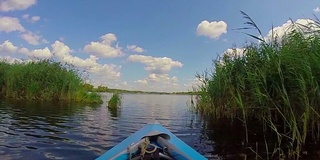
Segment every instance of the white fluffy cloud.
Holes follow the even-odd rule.
[[[20,10],[24,10],[33,5],[36,4],[37,0],[0,0],[0,11],[5,11],[3,12],[9,11]]]
[[[152,73],[161,74],[165,73],[169,71],[174,67],[182,67],[183,65],[182,63],[178,61],[174,61],[170,58],[164,57],[156,57],[141,55],[133,54],[135,55],[130,55],[128,58],[129,61],[142,63],[146,65],[145,70],[150,72]]]
[[[64,57],[70,55],[71,49],[66,45],[62,42],[58,41],[55,41],[54,44],[51,45],[52,49],[53,48],[52,52],[54,55],[55,56],[60,57]]]
[[[315,7],[317,8],[313,9],[314,12],[320,12],[320,7]]]
[[[137,84],[145,90],[157,90],[159,91],[172,90],[173,88],[178,86],[178,78],[175,76],[171,77],[166,73],[168,72],[174,67],[182,67],[183,65],[182,63],[178,61],[174,61],[170,58],[164,57],[156,57],[140,55],[130,55],[127,60],[134,62],[138,62],[146,65],[144,69],[150,73],[146,78],[135,81],[136,85]]]
[[[32,32],[28,31],[29,32],[26,32],[20,35],[21,38],[30,44],[34,45],[38,45],[40,44],[39,41],[41,37],[38,35]]]
[[[98,59],[96,56],[90,55],[90,57],[86,59],[82,59],[78,57],[74,56],[73,56],[70,54],[72,51],[69,47],[62,42],[58,41],[55,41],[55,43],[51,45],[53,49],[52,52],[54,55],[54,56],[58,57],[61,61],[66,63],[75,65],[77,67],[89,67],[97,65],[96,59],[97,61]]]
[[[203,83],[200,79],[196,78],[194,79],[188,80],[188,83],[186,83],[183,85],[191,91],[195,90],[193,89],[198,90],[201,85],[203,85]]]
[[[245,53],[245,48],[234,48],[230,49],[230,48],[225,51],[225,53],[224,51],[220,57],[219,61],[217,62],[221,63],[219,64],[224,66],[225,64],[225,58],[229,59],[227,60],[232,60],[237,57],[242,57]]]
[[[19,49],[19,51],[18,52],[29,56],[34,58],[47,59],[52,57],[52,54],[48,47],[46,47],[43,49],[35,49],[30,51],[26,48],[22,47],[24,48]]]
[[[109,86],[118,82],[121,76],[120,69],[121,71],[121,66],[110,64],[101,64],[97,62],[99,58],[91,54],[88,58],[84,59],[79,57],[71,55],[74,51],[67,46],[67,45],[60,41],[56,41],[51,45],[52,49],[51,52],[48,47],[41,49],[37,49],[31,50],[24,47],[20,48],[16,46],[7,40],[0,44],[0,54],[5,55],[11,54],[13,53],[17,53],[29,56],[29,58],[45,59],[52,58],[56,58],[60,61],[64,63],[70,64],[77,68],[77,69],[84,70],[88,75],[91,80],[92,84],[103,84]],[[6,57],[0,55],[0,60],[6,61],[10,63],[17,62],[22,62],[22,60],[15,58],[11,55]],[[126,82],[118,85],[124,86],[128,84]],[[31,59],[26,61],[32,61]]]
[[[54,41],[56,42],[52,45],[53,50],[52,53],[62,61],[73,65],[77,67],[85,67],[86,72],[90,73],[92,77],[93,78],[92,83],[97,84],[103,84],[103,81],[108,80],[115,80],[119,79],[121,75],[119,70],[121,69],[121,66],[118,66],[110,64],[101,64],[97,63],[98,57],[93,55],[90,55],[90,57],[86,59],[84,59],[74,56],[71,55],[72,50],[66,45],[62,42],[58,41]]]
[[[223,21],[218,21],[209,22],[206,20],[204,20],[198,25],[196,30],[196,34],[200,36],[203,35],[203,36],[207,36],[213,39],[218,39],[223,33],[227,33],[227,24]]]
[[[0,44],[0,54],[9,54],[18,53],[22,54],[35,58],[41,58],[39,59],[47,58],[51,58],[52,56],[52,54],[48,47],[46,47],[42,49],[38,49],[30,50],[24,47],[22,48],[20,48],[16,46],[8,40],[4,42],[2,43],[4,44]],[[11,59],[18,60],[12,57],[11,57]],[[8,59],[8,57],[5,58]]]
[[[244,48],[236,48],[230,49],[230,48],[226,50],[223,54],[224,56],[235,57],[239,56],[243,56],[244,52]]]
[[[24,27],[20,24],[20,22],[18,18],[2,16],[0,16],[0,32],[5,32],[10,33],[8,32],[18,31],[23,32],[25,31]]]
[[[82,58],[71,55],[75,52],[68,46],[62,42],[56,40],[51,46],[52,49],[46,47],[42,49],[37,49],[31,50],[27,48],[23,47],[21,48],[16,46],[9,41],[4,41],[0,46],[0,53],[17,53],[26,55],[32,58],[42,59],[49,58],[53,58],[59,61],[70,64],[80,70],[84,70],[83,75],[87,75],[89,79],[91,84],[96,85],[94,86],[102,85],[115,88],[151,91],[173,91],[184,90],[182,85],[179,85],[178,77],[174,76],[170,76],[166,72],[170,71],[171,67],[181,67],[182,65],[180,62],[174,61],[169,58],[163,57],[164,58],[146,56],[141,62],[138,60],[141,63],[146,64],[146,70],[150,72],[148,76],[143,79],[127,83],[126,81],[121,81],[121,66],[116,65],[112,64],[101,64],[97,62],[99,58],[97,56],[91,55],[87,58]],[[23,60],[15,58],[11,55],[6,57],[0,55],[0,59],[4,60],[10,63],[15,63],[13,62],[21,63]],[[148,67],[150,68],[154,67],[159,68],[155,70],[149,70]],[[26,61],[32,61],[31,59]],[[150,62],[145,62],[144,60],[148,61]],[[153,65],[150,63],[156,63]],[[159,64],[163,63],[163,65]]]
[[[119,70],[121,69],[121,66],[118,66],[110,64],[98,64],[97,62],[97,64],[88,68],[87,67],[87,72],[95,74],[98,78],[95,78],[94,82],[95,81],[102,82],[106,80],[116,80],[120,78],[121,76],[121,74]]]
[[[43,38],[39,35],[30,31],[26,30],[20,23],[19,19],[14,17],[10,17],[0,16],[0,32],[4,32],[8,33],[16,31],[20,31],[21,32],[19,37],[24,40],[28,43],[34,45],[39,45],[40,43],[40,41],[44,43],[47,43],[47,40],[43,39],[40,38]],[[31,22],[34,22],[40,19],[40,17],[36,16],[35,16],[30,19]],[[23,16],[23,18],[27,18],[28,20],[29,14],[28,16],[27,14]]]
[[[22,63],[23,61],[21,59],[15,58],[8,56],[0,56],[0,61],[3,61],[11,64],[16,63]]]
[[[69,55],[68,55],[64,57],[60,57],[61,61],[71,64],[75,65],[77,67],[87,67],[96,66],[97,64],[96,60],[99,59],[96,56],[90,55],[89,58],[83,59],[75,56]]]
[[[116,41],[117,39],[115,35],[116,34],[109,33],[100,37],[101,41],[99,42],[92,42],[84,47],[83,51],[87,53],[95,55],[99,57],[108,58],[113,58],[122,56],[122,52],[120,47],[118,45],[114,46],[112,46],[112,43]]]
[[[19,48],[15,46],[8,40],[4,41],[1,45],[0,43],[0,54],[8,54],[15,53],[18,49]]]
[[[46,42],[46,40],[45,39],[41,39],[41,36],[37,34],[30,31],[28,31],[21,25],[19,20],[18,18],[10,17],[1,17],[0,15],[0,32],[4,32],[8,33],[16,31],[20,31],[21,32],[20,37],[21,38],[30,44],[35,45],[39,45],[40,39],[42,42]],[[27,17],[26,15],[23,17]],[[36,17],[35,19],[37,19]]]
[[[128,50],[139,53],[145,52],[145,50],[143,48],[139,47],[136,45],[128,45],[127,48]]]
[[[288,20],[288,21],[280,26],[275,27],[271,30],[268,33],[264,38],[267,42],[272,40],[272,36],[277,37],[279,41],[280,40],[281,40],[284,35],[293,31],[294,27],[292,23],[292,21]],[[294,22],[296,25],[296,26],[300,27],[301,30],[306,31],[320,31],[320,29],[318,25],[316,25],[314,21],[309,19],[298,19]],[[224,52],[222,53],[221,58],[226,56],[232,59],[233,57],[242,56],[246,53],[244,53],[244,48],[235,48],[231,49],[228,49]],[[220,62],[223,66],[224,62],[223,59],[221,59]]]
[[[30,20],[31,20],[32,23],[36,22],[36,21],[40,20],[40,16],[32,16]]]
[[[178,78],[175,76],[174,76],[170,78],[168,74],[156,74],[152,73],[151,75],[150,73],[146,80],[149,82],[156,82],[171,83],[176,83],[178,82]]]
[[[134,89],[140,90],[155,91],[172,91],[179,88],[179,82],[177,77],[175,76],[171,77],[167,74],[157,74],[151,73],[153,74],[149,74],[149,75],[147,78],[135,81],[134,82],[134,83],[139,85]]]
[[[141,85],[145,85],[148,84],[148,81],[145,79],[142,80],[138,80],[134,82],[137,83]]]
[[[34,23],[40,20],[41,19],[40,16],[32,16],[31,18],[29,14],[25,14],[21,17],[24,19],[29,22]]]
[[[292,21],[288,20],[287,22],[280,26],[275,27],[271,30],[268,33],[266,37],[263,38],[267,41],[270,41],[272,39],[272,35],[275,36],[277,36],[280,40],[286,33],[290,33],[294,29],[292,25]],[[307,30],[312,31],[319,31],[320,29],[318,25],[316,25],[314,21],[309,19],[297,19],[294,23],[298,25],[302,30],[307,31]],[[308,26],[308,28],[302,27],[304,26]],[[300,24],[302,25],[299,25]]]

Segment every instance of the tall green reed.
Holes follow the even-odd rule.
[[[108,102],[108,108],[115,109],[117,109],[121,104],[121,97],[119,93],[114,93]]]
[[[249,143],[248,130],[248,121],[252,119],[258,120],[262,128],[265,133],[270,133],[276,136],[275,140],[266,140],[266,146],[270,143],[275,143],[272,156],[284,157],[298,159],[304,151],[307,139],[309,138],[308,143],[319,143],[320,129],[319,131],[320,121],[319,112],[320,92],[319,88],[320,78],[320,37],[318,33],[309,30],[298,24],[292,24],[293,30],[282,37],[271,36],[274,38],[267,41],[262,38],[261,32],[257,26],[249,16],[243,13],[248,22],[246,23],[257,29],[259,34],[258,36],[247,34],[260,42],[250,44],[244,47],[243,54],[237,54],[236,49],[231,53],[225,54],[214,61],[214,67],[212,73],[205,72],[196,76],[204,81],[197,106],[199,111],[217,118],[225,117],[241,119],[244,125],[246,134],[245,141]],[[267,146],[267,150],[272,149],[273,146]],[[320,26],[319,24],[315,23],[311,25]],[[266,153],[268,158],[270,153]]]
[[[101,103],[101,99],[100,95],[93,93],[84,92],[83,81],[78,71],[73,67],[71,65],[65,64],[51,60],[37,60],[35,61],[23,62],[10,64],[3,61],[0,64],[0,78],[1,92],[3,96],[10,98],[18,99],[41,100],[72,100],[82,102],[86,102]]]

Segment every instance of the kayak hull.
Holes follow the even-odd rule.
[[[126,151],[127,148],[134,143],[138,142],[139,141],[144,137],[150,133],[155,132],[163,133],[169,135],[170,139],[169,138],[168,142],[173,145],[176,150],[178,150],[177,154],[174,154],[172,158],[181,160],[186,159],[192,159],[203,160],[207,159],[202,155],[189,146],[161,125],[161,124],[156,123],[154,124],[148,124],[146,125],[142,128],[109,150],[96,159],[97,160],[115,159],[119,160],[126,159],[128,158],[128,154],[123,154],[119,155],[120,152]]]

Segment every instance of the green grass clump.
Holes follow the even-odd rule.
[[[101,103],[103,102],[101,98],[100,94],[99,94],[95,92],[89,92],[85,90],[81,90],[77,92],[76,96],[76,100],[77,102],[90,103]]]
[[[199,98],[197,108],[200,112],[219,118],[224,117],[241,119],[246,132],[245,142],[249,142],[248,130],[251,126],[246,125],[252,119],[258,120],[264,133],[272,133],[276,138],[272,140],[265,140],[266,150],[270,153],[264,153],[263,157],[272,158],[288,158],[299,159],[305,151],[307,145],[320,143],[320,90],[319,86],[320,82],[320,35],[316,32],[310,32],[297,24],[293,24],[294,31],[288,33],[283,37],[275,38],[270,41],[261,41],[258,43],[253,43],[246,46],[243,55],[238,55],[234,52],[230,54],[224,54],[224,56],[216,60],[214,64],[214,70],[212,73],[206,72],[201,75],[197,75],[204,81]],[[251,20],[250,24],[255,25]],[[319,23],[314,23],[320,27]],[[260,36],[251,36],[257,38]],[[271,143],[275,145],[270,146]]]
[[[114,93],[108,102],[108,107],[111,108],[118,108],[121,104],[121,95],[120,97],[119,93]]]
[[[86,102],[99,102],[100,104],[101,98],[97,94],[87,93],[82,92],[83,88],[83,81],[78,71],[70,65],[64,64],[50,60],[38,60],[40,61],[23,62],[19,63],[15,63],[9,64],[4,61],[0,62],[0,79],[1,93],[4,97],[16,99],[39,100],[72,100]]]

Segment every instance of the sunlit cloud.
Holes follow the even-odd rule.
[[[36,49],[29,51],[29,49],[25,48],[18,49],[20,50],[18,52],[29,56],[34,58],[47,59],[51,58],[53,56],[51,52],[48,47],[43,48],[45,49]]]
[[[7,11],[24,10],[37,3],[37,0],[0,0],[0,11],[7,12]]]
[[[199,36],[206,36],[212,39],[218,39],[223,33],[227,33],[227,24],[223,21],[214,21],[210,22],[206,20],[204,20],[197,26],[196,33]]]
[[[129,45],[128,44],[127,49],[134,52],[139,53],[145,52],[145,50],[143,48],[139,47],[136,45]]]
[[[267,41],[270,41],[276,37],[279,39],[277,40],[281,40],[284,35],[291,32],[295,29],[291,20],[288,20],[288,21],[280,26],[275,27],[268,32],[267,36],[266,36],[263,38]],[[314,21],[310,19],[298,19],[294,22],[301,30],[306,31],[320,31],[319,25],[316,25],[315,21]]]
[[[174,61],[170,58],[166,57],[156,57],[141,55],[133,54],[135,55],[130,55],[128,58],[129,61],[134,62],[138,62],[146,65],[144,69],[147,71],[149,71],[151,73],[161,74],[165,73],[169,71],[174,67],[182,67],[183,65],[182,63],[178,61]]]
[[[17,31],[24,32],[25,30],[25,29],[20,23],[19,19],[17,18],[12,17],[0,16],[0,32],[4,32],[8,33],[10,32]]]
[[[98,42],[92,42],[84,47],[83,51],[87,53],[95,55],[102,58],[113,58],[122,56],[123,54],[120,47],[118,45],[114,46],[111,45],[115,42],[116,42],[117,38],[116,38],[115,34],[109,33],[100,37],[101,40]]]
[[[41,19],[40,16],[32,16],[31,18],[29,14],[24,14],[22,17],[22,18],[31,23],[34,23],[40,20]]]
[[[23,33],[19,36],[28,43],[34,45],[38,45],[41,43],[39,42],[41,37],[35,33],[29,31],[24,33]]]
[[[0,54],[10,54],[15,53],[18,49],[18,47],[17,47],[12,43],[8,40],[4,41],[1,45],[0,43]]]

